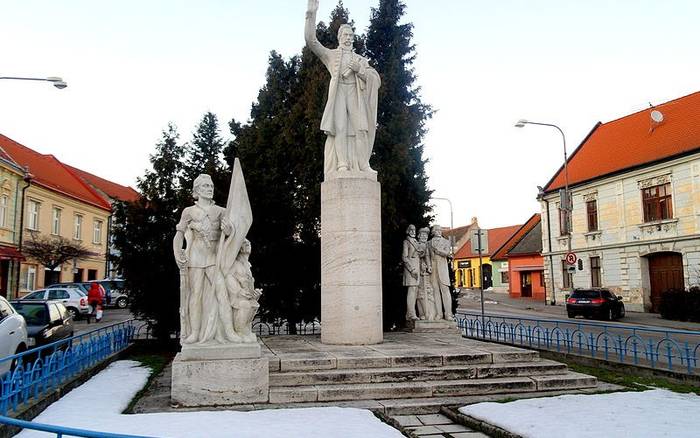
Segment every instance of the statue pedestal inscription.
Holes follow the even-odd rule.
[[[239,344],[203,346],[183,346],[182,352],[177,354],[172,365],[172,388],[171,397],[174,403],[184,406],[209,406],[267,402],[269,395],[269,370],[268,359],[261,356],[259,343],[253,344]]]
[[[321,271],[322,290],[321,294],[322,342],[326,344],[359,345],[377,344],[383,342],[382,309],[381,237],[381,191],[374,172],[346,171],[329,173],[321,186]]]

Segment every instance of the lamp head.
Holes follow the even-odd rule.
[[[67,87],[67,83],[60,77],[48,77],[47,76],[46,81],[52,82],[55,87],[59,89],[63,89]]]
[[[526,119],[521,119],[513,126],[520,128],[524,127],[528,122]]]

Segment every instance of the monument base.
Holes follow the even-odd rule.
[[[321,186],[321,317],[322,321],[321,340],[324,344],[343,345],[364,345],[377,344],[383,342],[382,305],[381,238],[381,194],[380,185],[376,180],[376,172],[347,172],[329,174]]]
[[[406,322],[405,331],[409,332],[418,333],[461,333],[458,327],[456,321],[450,320],[410,320]]]
[[[177,354],[172,364],[172,383],[171,398],[173,403],[187,407],[202,406],[230,405],[267,402],[269,398],[269,370],[268,359],[261,357],[260,344],[237,344],[202,346],[183,346],[182,351]]]

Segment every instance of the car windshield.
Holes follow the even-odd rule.
[[[48,323],[48,315],[46,311],[46,307],[44,304],[34,303],[12,303],[17,312],[23,316],[28,325],[43,325]]]
[[[32,300],[39,300],[43,299],[44,293],[44,291],[36,291],[38,292],[34,292],[24,297],[23,298],[23,299]]]
[[[590,299],[595,298],[600,298],[601,294],[601,292],[600,291],[588,290],[580,290],[578,291],[574,291],[572,295],[570,296],[573,298],[586,298]]]

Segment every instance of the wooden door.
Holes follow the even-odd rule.
[[[521,297],[532,297],[532,287],[531,272],[521,272]]]
[[[649,256],[649,268],[651,292],[651,312],[658,312],[661,296],[662,293],[671,289],[684,289],[684,279],[682,255],[677,253],[660,253]]]

